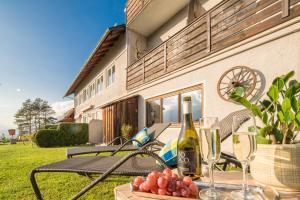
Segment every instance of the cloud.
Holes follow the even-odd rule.
[[[21,89],[19,88],[16,89],[17,92],[21,92]]]
[[[58,119],[62,119],[65,112],[74,107],[74,101],[72,100],[68,100],[70,101],[63,101],[52,103],[51,106],[55,112],[55,113],[54,117]]]

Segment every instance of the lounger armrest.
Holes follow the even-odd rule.
[[[130,139],[132,140],[128,140],[115,151],[111,153],[113,154],[110,155],[114,155],[118,152],[122,150],[125,146],[134,141],[135,142],[136,142],[141,146],[143,145],[138,141],[134,139]]]
[[[155,140],[155,141],[150,142],[146,144],[143,146],[142,147],[140,150],[147,150],[147,148],[155,146],[161,147],[160,148],[164,146],[165,144],[159,141]],[[157,149],[154,150],[161,150],[157,148]]]
[[[117,137],[111,141],[111,142],[106,145],[109,146],[113,145],[115,141],[119,140],[121,145],[122,143],[123,145],[123,139],[126,143],[128,141],[125,137],[121,136],[119,136]]]

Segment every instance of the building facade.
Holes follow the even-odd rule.
[[[94,116],[104,121],[104,134],[110,135],[108,141],[116,136],[116,130],[120,130],[120,121],[125,122],[127,118],[138,129],[159,122],[171,122],[172,126],[159,138],[164,142],[171,138],[178,136],[181,119],[182,100],[185,95],[191,95],[193,100],[193,118],[195,122],[202,116],[217,116],[221,119],[232,112],[242,108],[238,105],[226,100],[230,91],[222,87],[222,81],[229,85],[238,77],[237,73],[244,74],[242,82],[247,82],[252,88],[248,98],[254,100],[268,88],[275,77],[286,73],[292,70],[296,71],[296,78],[300,80],[300,0],[212,0],[208,1],[194,0],[128,0],[126,7],[126,29],[108,52],[80,82],[69,94],[74,93],[76,101],[75,114],[76,121],[86,122]],[[103,73],[104,89],[101,96],[92,91],[92,97],[82,103],[82,96],[89,96],[89,87],[93,88]],[[111,66],[115,66],[114,84],[109,88],[109,70]],[[230,151],[229,140],[223,144]]]

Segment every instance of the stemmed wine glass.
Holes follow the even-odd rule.
[[[257,132],[255,119],[253,115],[249,114],[245,114],[242,116],[234,115],[233,117],[232,131],[233,135],[233,149],[235,157],[241,162],[243,170],[243,181],[242,190],[234,191],[231,194],[233,199],[244,199],[249,200],[256,199],[254,193],[249,189],[248,185],[247,174],[247,170],[250,162],[254,159],[257,147],[256,140],[256,134]]]
[[[223,192],[216,190],[214,186],[214,180],[213,173],[214,165],[220,158],[221,149],[220,142],[220,133],[219,122],[217,117],[202,117],[204,118],[200,118],[200,128],[199,135],[200,141],[201,155],[203,160],[208,163],[209,169],[210,183],[210,187],[207,189],[201,190],[199,193],[200,198],[206,200],[221,199],[221,196],[223,196]]]

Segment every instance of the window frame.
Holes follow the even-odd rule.
[[[111,66],[106,69],[106,78],[107,76],[106,82],[106,86],[107,88],[110,87],[115,83],[116,79],[116,68],[115,64],[112,64]],[[109,84],[109,71],[111,72],[111,76],[112,80],[111,84]],[[114,76],[112,74],[113,70],[112,70],[114,67]],[[112,78],[114,77],[114,79]]]
[[[160,95],[145,99],[145,111],[146,126],[148,126],[148,109],[147,103],[150,102],[157,100],[161,101],[160,102],[160,114],[159,118],[160,123],[163,123],[163,99],[169,97],[178,95],[178,122],[171,122],[171,127],[180,127],[181,121],[181,115],[182,111],[181,104],[181,95],[188,92],[197,91],[201,91],[201,116],[203,116],[204,110],[204,89],[203,84],[199,84],[197,85],[196,85],[185,88],[170,92]],[[195,122],[193,123],[198,122],[198,119],[197,119],[193,121]]]
[[[96,88],[95,86],[96,90],[96,94],[101,94],[103,91],[105,87],[104,76],[104,74],[102,73],[98,76],[97,76],[96,80],[95,84],[96,82]],[[100,88],[100,83],[102,77],[102,89],[101,90],[99,89]],[[98,80],[99,82],[99,88],[98,89]]]

